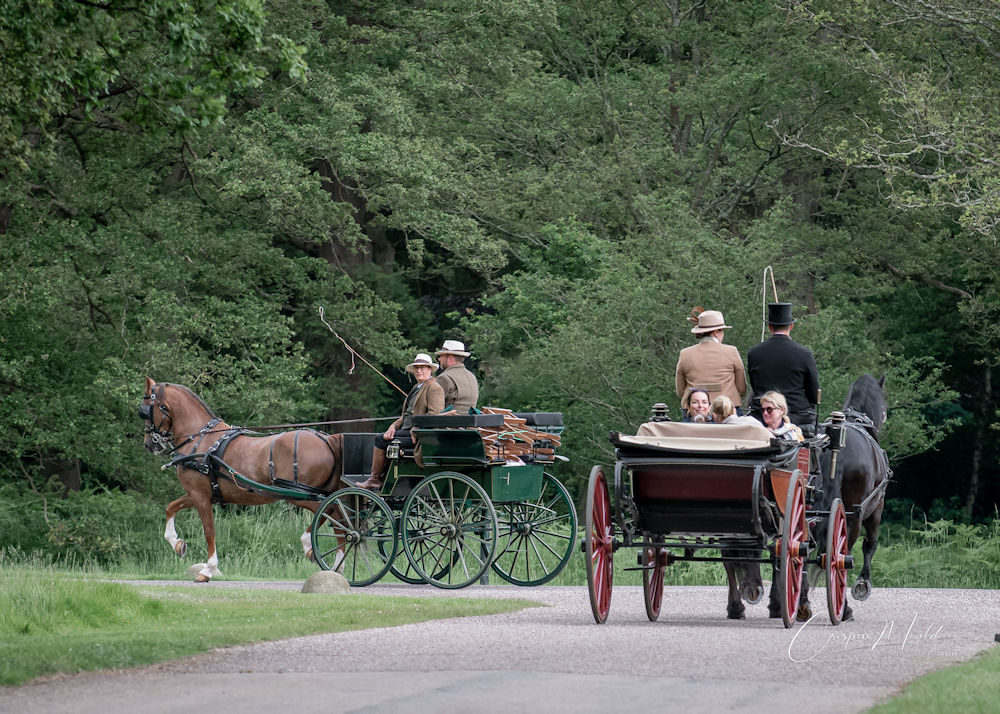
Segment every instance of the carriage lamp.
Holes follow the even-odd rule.
[[[669,414],[669,407],[664,403],[657,403],[652,406],[651,413],[649,420],[651,422],[660,422],[671,421]]]
[[[830,424],[827,430],[827,434],[830,438],[831,448],[836,449],[844,448],[846,441],[846,431],[844,428],[846,417],[844,413],[839,411],[833,411],[830,416]]]
[[[385,453],[387,459],[395,459],[399,458],[401,446],[399,440],[394,439],[391,443],[387,445]]]

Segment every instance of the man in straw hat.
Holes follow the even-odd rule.
[[[440,413],[444,407],[444,395],[442,389],[432,377],[438,366],[427,353],[418,353],[413,362],[405,366],[406,371],[414,377],[416,382],[404,401],[401,416],[392,423],[382,435],[376,437],[374,443],[371,474],[367,480],[358,484],[358,487],[373,490],[381,489],[386,470],[386,447],[394,440],[398,440],[402,448],[412,448],[414,444],[410,431],[413,416]]]
[[[439,359],[443,372],[436,378],[437,383],[443,388],[445,407],[452,406],[457,414],[465,414],[477,405],[479,393],[479,384],[476,378],[465,366],[465,358],[471,355],[462,342],[455,340],[445,340],[442,347],[435,352],[435,356]]]
[[[748,376],[752,388],[751,411],[752,415],[763,421],[760,402],[761,396],[770,391],[776,391],[784,396],[788,407],[786,415],[792,423],[811,434],[814,429],[816,418],[816,406],[819,401],[819,382],[816,361],[811,351],[790,339],[790,333],[795,322],[791,303],[769,303],[768,308],[768,328],[771,335],[769,339],[754,346],[748,352]]]
[[[687,400],[691,389],[698,388],[709,391],[709,401],[722,394],[726,395],[736,405],[740,405],[748,389],[742,360],[737,347],[723,344],[726,330],[731,328],[725,321],[721,311],[706,310],[698,313],[696,326],[690,331],[699,338],[696,344],[681,350],[676,367],[676,393],[681,399],[682,409],[687,410]]]

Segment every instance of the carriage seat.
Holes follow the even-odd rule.
[[[488,427],[493,428],[502,427],[504,423],[503,415],[497,414],[446,414],[413,416],[413,426],[419,429],[465,428]]]
[[[563,416],[561,412],[515,412],[514,415],[526,421],[526,426],[563,426]]]
[[[640,426],[635,436],[613,433],[612,440],[617,445],[632,446],[687,453],[759,452],[772,452],[785,450],[792,442],[778,440],[764,425],[740,424],[704,424],[680,422],[647,422]]]

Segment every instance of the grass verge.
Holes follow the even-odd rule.
[[[869,710],[869,714],[907,714],[918,711],[924,714],[950,714],[957,711],[966,714],[984,714],[996,712],[1000,701],[1000,647],[995,646],[970,661],[925,675],[905,687],[901,693],[892,699]]]
[[[54,571],[12,570],[0,573],[0,685],[17,685],[42,675],[135,667],[200,653],[219,647],[314,634],[393,626],[443,618],[497,614],[536,605],[524,600],[435,599],[354,595],[321,595],[279,591],[177,588],[156,586],[142,587],[74,579]]]

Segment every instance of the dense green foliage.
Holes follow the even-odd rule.
[[[58,511],[50,483],[108,495],[125,489],[160,505],[178,490],[140,449],[135,411],[144,375],[189,385],[231,423],[257,424],[393,414],[398,396],[366,367],[348,375],[349,355],[317,317],[320,306],[337,332],[398,382],[407,356],[456,336],[468,342],[489,403],[566,413],[563,480],[577,490],[593,462],[611,460],[606,432],[636,427],[658,400],[677,408],[672,377],[678,351],[692,339],[685,318],[695,304],[723,310],[732,329],[726,339],[745,353],[760,337],[765,267],[772,266],[780,298],[796,303],[795,337],[817,353],[827,413],[860,372],[885,373],[891,413],[884,436],[898,480],[889,493],[929,511],[937,499],[962,520],[989,518],[1000,498],[993,368],[1000,339],[995,150],[998,85],[996,11],[969,0],[948,0],[946,13],[932,14],[918,2],[696,1],[631,5],[605,0],[434,0],[417,4],[373,0],[102,3],[1,1],[0,13],[0,483],[36,494],[36,522],[23,542],[73,543],[45,513]],[[80,512],[73,519],[98,524],[104,515]],[[22,536],[4,528],[0,546]]]

